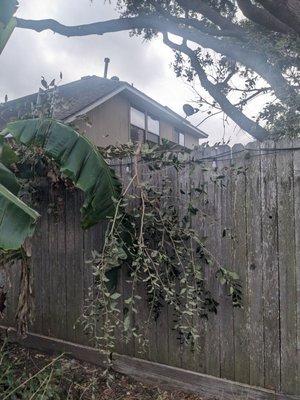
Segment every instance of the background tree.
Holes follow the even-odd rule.
[[[48,29],[66,36],[79,36],[129,30],[149,40],[159,32],[163,34],[164,43],[175,51],[174,68],[177,76],[183,76],[190,82],[197,79],[210,96],[198,97],[199,106],[205,104],[224,113],[241,128],[257,139],[263,140],[271,133],[278,135],[288,134],[294,136],[298,134],[299,120],[299,62],[300,0],[143,0],[118,0],[119,19],[112,20],[77,26],[65,26],[54,20],[27,20],[16,18],[16,27],[35,30],[39,32]],[[250,101],[264,95],[263,105],[254,116],[247,113],[246,108]]]

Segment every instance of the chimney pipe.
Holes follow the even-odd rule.
[[[105,58],[104,61],[105,65],[104,72],[104,78],[107,78],[108,74],[108,65],[109,67],[110,60],[109,58]]]

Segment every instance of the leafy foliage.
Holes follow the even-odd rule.
[[[186,32],[198,32],[205,42],[207,36],[208,46],[191,46],[199,64],[199,69],[195,68],[195,61],[182,50],[178,50],[166,42],[174,51],[174,61],[173,66],[177,77],[182,77],[189,82],[195,93],[195,102],[205,116],[200,123],[204,123],[207,119],[224,112],[228,112],[225,99],[229,100],[236,108],[235,117],[235,122],[239,124],[242,113],[262,126],[270,135],[281,136],[287,135],[293,137],[298,136],[300,120],[299,109],[299,49],[300,39],[296,32],[286,26],[287,32],[272,30],[259,15],[263,15],[267,20],[271,18],[272,14],[265,14],[266,10],[255,2],[248,2],[255,11],[251,20],[243,15],[243,9],[238,1],[232,0],[209,0],[201,2],[174,0],[153,1],[135,0],[118,0],[118,9],[122,17],[156,16],[165,20],[175,29],[179,27],[186,28]],[[267,68],[278,76],[278,81],[284,77],[286,88],[286,95],[278,97],[275,84],[266,84],[265,80],[260,73],[259,63],[264,64]],[[158,28],[154,29],[145,28],[133,30],[132,34],[141,35],[148,41],[158,34]],[[214,90],[209,91],[209,95],[202,90],[203,79],[199,70],[203,71],[214,85]],[[250,103],[258,98],[262,106],[255,109]],[[249,57],[257,61],[257,69],[248,65]],[[178,33],[183,45],[187,42],[185,35]],[[227,51],[230,46],[235,47],[235,52],[228,56]],[[282,28],[281,22],[273,16],[274,25],[278,24]],[[210,43],[210,38],[217,39],[217,46]],[[221,102],[220,95],[226,95]],[[241,62],[240,54],[245,62]],[[181,42],[178,38],[176,43]],[[248,54],[244,53],[247,48]]]
[[[162,307],[168,306],[174,317],[174,328],[178,333],[181,343],[197,348],[198,332],[197,321],[209,318],[209,313],[217,313],[218,303],[208,288],[206,276],[208,270],[221,284],[226,286],[234,307],[242,307],[241,284],[237,275],[218,263],[213,255],[205,245],[205,240],[191,227],[191,217],[202,211],[191,204],[184,204],[185,211],[174,202],[174,188],[171,171],[176,172],[185,167],[186,159],[184,154],[172,152],[166,143],[162,148],[145,146],[136,152],[132,176],[120,200],[116,203],[115,214],[107,228],[104,246],[101,251],[94,251],[92,260],[88,260],[96,280],[91,287],[83,318],[83,322],[85,329],[100,348],[110,352],[114,351],[116,333],[127,342],[134,338],[143,352],[147,345],[147,333],[151,325],[158,317]],[[117,291],[107,289],[107,273],[118,267],[123,269],[128,276],[129,294],[124,297]],[[206,193],[204,187],[194,188],[197,195],[205,197]],[[164,177],[157,181],[149,178],[154,174]],[[145,297],[148,304],[148,310],[145,316]],[[123,237],[125,225],[127,236]],[[143,306],[143,313],[138,312]]]

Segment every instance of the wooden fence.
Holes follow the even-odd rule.
[[[146,356],[139,355],[137,343],[117,343],[117,353],[146,360],[266,389],[273,393],[282,393],[298,397],[300,393],[300,141],[291,141],[252,143],[246,146],[235,145],[232,149],[227,146],[199,149],[190,156],[192,161],[180,172],[168,167],[158,173],[147,173],[160,184],[166,175],[173,180],[174,201],[185,208],[190,202],[209,216],[203,219],[202,212],[193,217],[192,226],[208,238],[207,244],[224,266],[237,272],[242,280],[244,293],[244,309],[233,309],[226,291],[217,285],[210,273],[205,276],[220,303],[219,315],[211,315],[208,321],[195,321],[199,328],[201,351],[193,352],[181,345],[173,328],[173,317],[171,311],[165,307],[149,334],[150,349]],[[76,192],[66,191],[58,195],[43,187],[39,206],[42,216],[34,242],[32,257],[35,301],[35,321],[31,332],[81,345],[92,346],[76,321],[81,314],[83,305],[93,278],[85,263],[94,248],[99,250],[103,242],[104,225],[100,224],[86,232],[81,231],[79,210],[83,196]],[[19,269],[17,265],[11,270],[10,277],[12,285],[8,294],[7,315],[2,325],[13,326],[16,307]],[[120,273],[120,290],[124,295],[128,289],[128,275],[123,269]],[[126,165],[115,167],[124,182],[130,178],[131,169]],[[190,187],[205,187],[206,195],[191,197]],[[46,212],[52,204],[59,204],[58,215]]]

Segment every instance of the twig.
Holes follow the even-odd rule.
[[[66,354],[64,353],[62,353],[62,354],[53,360],[39,371],[35,374],[26,380],[14,389],[3,398],[2,399],[2,400],[6,400],[8,399],[21,388],[25,386],[29,382],[40,374],[52,365],[54,364]]]

